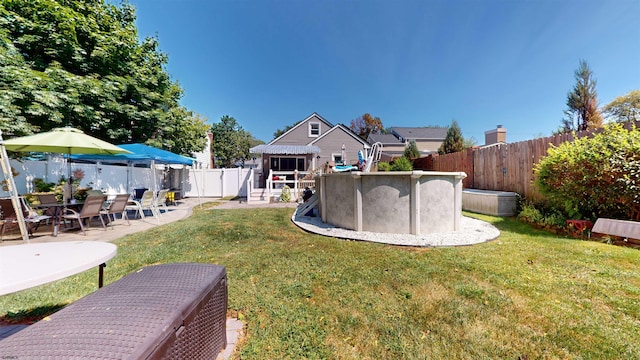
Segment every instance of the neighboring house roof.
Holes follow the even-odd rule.
[[[250,153],[260,154],[264,153],[271,154],[283,154],[294,155],[311,154],[315,154],[320,153],[320,148],[316,146],[310,145],[276,145],[262,144],[257,146],[250,149]]]
[[[446,138],[447,128],[423,127],[392,127],[390,131],[405,140],[443,140]]]
[[[269,142],[267,145],[270,145],[276,142],[287,135],[289,133],[293,131],[300,126],[304,124],[313,117],[316,117],[323,122],[330,128],[331,128],[335,125],[332,124],[328,121],[315,112],[310,115],[304,119],[300,121],[295,125],[291,128],[282,134],[278,137]]]
[[[398,145],[403,144],[395,135],[391,134],[370,134],[367,139],[370,144],[377,142],[379,142],[383,144],[389,144]]]
[[[361,143],[365,149],[371,148],[370,147],[370,146],[367,142],[363,140],[357,135],[349,128],[342,124],[338,124],[322,134],[322,135],[310,142],[309,145],[312,145],[327,136],[331,133],[340,129],[342,130],[350,136],[355,140]]]

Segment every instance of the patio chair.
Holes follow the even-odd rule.
[[[156,207],[159,215],[160,214],[160,208],[162,207],[165,213],[168,213],[168,209],[166,205],[167,199],[167,194],[169,191],[169,189],[163,189],[158,192],[157,198],[156,196]]]
[[[130,210],[135,211],[139,214],[141,219],[145,218],[144,210],[149,210],[154,217],[159,221],[159,212],[156,206],[156,200],[154,194],[152,190],[146,190],[142,195],[139,201],[137,200],[129,200],[127,205],[125,209],[128,211]]]
[[[99,217],[103,227],[106,232],[106,226],[102,217],[101,212],[106,196],[97,196],[88,196],[85,201],[80,212],[67,208],[63,211],[66,213],[61,216],[62,219],[69,220],[76,220],[79,224],[82,231],[85,236],[86,234],[85,227],[83,223],[86,218],[87,220],[87,227],[90,226],[91,219],[95,217]]]
[[[87,196],[93,196],[100,195],[104,195],[104,192],[102,190],[96,189],[90,189],[92,190],[87,190]]]
[[[130,225],[126,209],[129,199],[129,194],[118,194],[105,209],[105,207],[99,212],[103,215],[106,215],[109,223],[113,230],[113,224],[116,220],[116,214],[120,213],[123,220],[126,220],[128,225]],[[114,216],[112,221],[111,216]]]
[[[10,198],[3,199],[0,199],[0,240],[1,242],[7,229],[17,227],[18,225],[18,221],[16,213]],[[32,235],[34,231],[38,228],[41,222],[49,219],[52,217],[45,215],[39,215],[29,207],[22,197],[18,198],[21,202],[23,214],[29,235]]]
[[[56,204],[58,201],[57,197],[53,194],[39,194],[37,195],[36,195],[40,204]],[[47,215],[53,218],[57,215],[57,209],[55,208],[47,208],[45,211]]]
[[[42,204],[54,204],[58,202],[58,201],[55,195],[53,194],[38,194],[37,197],[41,205]]]

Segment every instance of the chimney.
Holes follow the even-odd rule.
[[[485,133],[485,145],[489,145],[497,143],[506,143],[506,128],[503,128],[502,125],[497,125],[496,129],[487,131]]]

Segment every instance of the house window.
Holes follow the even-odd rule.
[[[332,158],[334,163],[337,164],[342,164],[343,160],[341,154],[332,154]]]
[[[320,123],[309,123],[309,137],[318,137],[320,134]]]
[[[271,157],[270,163],[271,163],[270,169],[274,171],[292,171],[296,170],[301,171],[305,171],[305,157]]]

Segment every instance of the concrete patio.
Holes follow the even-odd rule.
[[[178,201],[175,206],[168,206],[168,211],[161,214],[159,221],[151,216],[141,219],[130,219],[130,225],[125,221],[118,219],[114,224],[113,228],[109,225],[106,231],[101,227],[100,222],[96,220],[86,231],[86,236],[78,229],[73,229],[62,231],[56,237],[52,236],[52,225],[42,224],[30,238],[30,243],[39,243],[73,241],[102,241],[111,242],[127,235],[150,229],[157,226],[177,221],[188,217],[192,212],[194,208],[208,202],[221,202],[226,203],[226,201],[215,198],[186,198]],[[228,318],[226,323],[227,335],[227,346],[216,359],[220,360],[229,359],[235,350],[236,344],[242,335],[244,324],[236,319]],[[19,231],[16,229],[6,233],[0,246],[7,246],[24,244]],[[27,327],[28,325],[0,325],[0,340],[9,336]],[[235,205],[233,201],[231,207]]]

